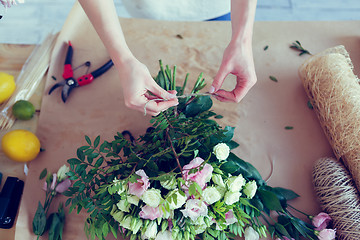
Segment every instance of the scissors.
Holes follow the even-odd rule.
[[[62,87],[62,92],[61,97],[64,103],[65,103],[73,89],[77,87],[83,86],[88,84],[92,82],[96,78],[103,74],[114,65],[111,59],[102,66],[96,70],[88,74],[83,75],[75,80],[74,75],[74,71],[72,67],[73,48],[70,41],[68,43],[68,47],[64,65],[64,68],[62,76],[65,79],[53,85],[48,93],[49,95],[57,88]],[[90,62],[86,62],[85,65],[90,66]]]

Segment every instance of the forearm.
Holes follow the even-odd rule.
[[[116,66],[117,65],[120,65],[125,62],[129,59],[134,58],[131,52],[126,43],[118,17],[115,8],[113,0],[78,0],[91,22],[109,53]]]
[[[252,39],[253,27],[255,16],[257,0],[231,0],[231,15],[232,33],[232,37],[231,41],[235,43],[251,43]]]

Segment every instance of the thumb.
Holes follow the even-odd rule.
[[[176,98],[176,92],[170,91],[172,92],[168,92],[162,88],[154,81],[153,84],[152,84],[147,88],[148,90],[149,91],[158,97],[164,99],[168,100]]]
[[[214,79],[209,91],[211,93],[213,93],[219,90],[221,87],[225,79],[229,73],[228,71],[225,71],[225,67],[222,65],[214,78]]]

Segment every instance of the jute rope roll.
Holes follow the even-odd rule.
[[[353,72],[353,66],[349,55],[343,46],[337,46],[312,57],[299,68],[299,74],[309,98],[320,121],[322,127],[332,147],[336,157],[343,160],[355,181],[356,185],[360,190],[360,89],[359,80]]]
[[[333,220],[333,226],[336,230],[337,238],[341,240],[360,240],[360,202],[357,189],[353,180],[350,174],[341,162],[333,158],[322,158],[315,163],[313,171],[313,180],[314,188],[322,208],[328,213]]]

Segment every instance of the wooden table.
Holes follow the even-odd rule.
[[[299,40],[305,48],[315,53],[336,45],[343,44],[349,52],[355,66],[355,73],[360,74],[360,21],[351,21],[349,22],[256,22],[254,30],[254,55],[258,78],[258,83],[240,105],[231,105],[235,110],[232,115],[225,115],[224,124],[236,125],[243,154],[246,160],[252,159],[255,166],[266,176],[269,172],[269,166],[262,166],[264,159],[259,161],[258,157],[271,156],[276,157],[275,170],[270,182],[278,186],[289,187],[298,192],[308,194],[312,179],[303,180],[305,185],[296,179],[300,173],[307,171],[306,178],[310,177],[309,169],[315,159],[304,159],[302,164],[298,162],[299,156],[292,156],[297,162],[291,163],[292,159],[282,159],[303,152],[318,158],[321,154],[331,155],[331,150],[327,143],[314,114],[307,109],[305,93],[301,88],[301,84],[297,76],[297,68],[305,59],[288,48],[292,41]],[[221,46],[219,52],[224,47],[230,33],[228,23],[208,23],[216,29],[217,33],[210,32],[207,23],[176,23],[162,22],[154,24],[150,21],[136,20],[123,20],[125,34],[129,40],[129,46],[140,59],[144,59],[151,71],[158,70],[157,63],[146,55],[146,50],[150,53],[162,48],[165,52],[154,58],[162,58],[165,63],[176,64],[177,58],[180,65],[180,76],[190,68],[195,74],[204,68],[205,76],[210,77],[216,72],[216,65],[220,63],[221,53],[213,52],[198,52],[197,47],[204,41],[210,41]],[[25,45],[0,45],[0,70],[17,75],[22,65],[32,51],[33,46]],[[175,57],[176,52],[170,52],[168,43],[158,44],[152,52],[149,45],[145,47],[146,41],[144,32],[151,28],[149,32],[159,34],[147,40],[152,43],[163,40],[180,41],[171,38],[180,32],[184,38],[181,46],[190,44],[189,51],[192,62],[210,61],[211,57],[214,64],[209,66],[201,65],[192,66],[186,65],[183,55]],[[23,171],[23,164],[12,162],[0,154],[0,169],[5,176],[10,175],[26,180]],[[311,193],[311,198],[298,200],[295,205],[303,207],[310,205],[308,209],[312,213],[316,213],[320,207],[314,203],[314,197]],[[312,149],[307,144],[301,151],[293,145],[306,143],[306,138],[321,139],[321,149]],[[246,128],[254,129],[255,125],[266,134],[274,134],[281,141],[274,143],[270,135],[264,135],[263,139],[260,134],[254,134],[246,135]],[[25,122],[17,122],[13,128],[25,128],[35,131],[37,123],[37,116],[32,120]],[[306,133],[309,129],[303,128],[296,119],[305,113],[311,123],[310,133]],[[13,240],[14,228],[10,230],[0,230],[0,240]],[[216,112],[228,114],[229,105],[217,103]],[[42,86],[32,100],[36,107],[40,108]],[[290,109],[290,104],[300,103],[300,116]],[[278,131],[288,124],[295,124],[294,132]],[[225,36],[213,39],[216,34],[224,31],[218,28],[224,28]],[[276,76],[280,83],[275,83],[268,79],[270,75]],[[279,121],[279,116],[286,115],[287,110],[291,116],[287,116],[286,121]],[[286,90],[278,94],[275,89],[280,87]],[[255,141],[259,146],[247,145]],[[73,229],[72,234],[67,236],[83,236],[75,234]],[[301,136],[302,140],[297,141],[296,136]],[[256,151],[261,148],[268,153]],[[76,229],[82,232],[82,225]],[[269,46],[268,50],[264,51],[264,46]],[[239,115],[244,119],[238,120]],[[144,48],[137,48],[140,44]]]
[[[12,75],[16,78],[19,74],[23,65],[34,49],[36,45],[22,45],[4,44],[0,44],[0,72],[5,72]],[[3,176],[1,187],[3,186],[8,176],[17,177],[25,182],[26,178],[24,172],[24,164],[12,161],[5,156],[1,150],[0,152],[0,172],[2,172]],[[11,130],[18,129],[25,129],[35,133],[39,116],[37,112],[31,120],[23,121],[20,120],[16,121],[12,128],[8,130],[0,130],[0,140],[4,134]],[[44,80],[40,85],[35,93],[29,101],[32,102],[36,109],[40,110],[42,92],[44,84]],[[0,229],[0,240],[9,240],[14,239],[15,230],[15,226],[10,229]]]

